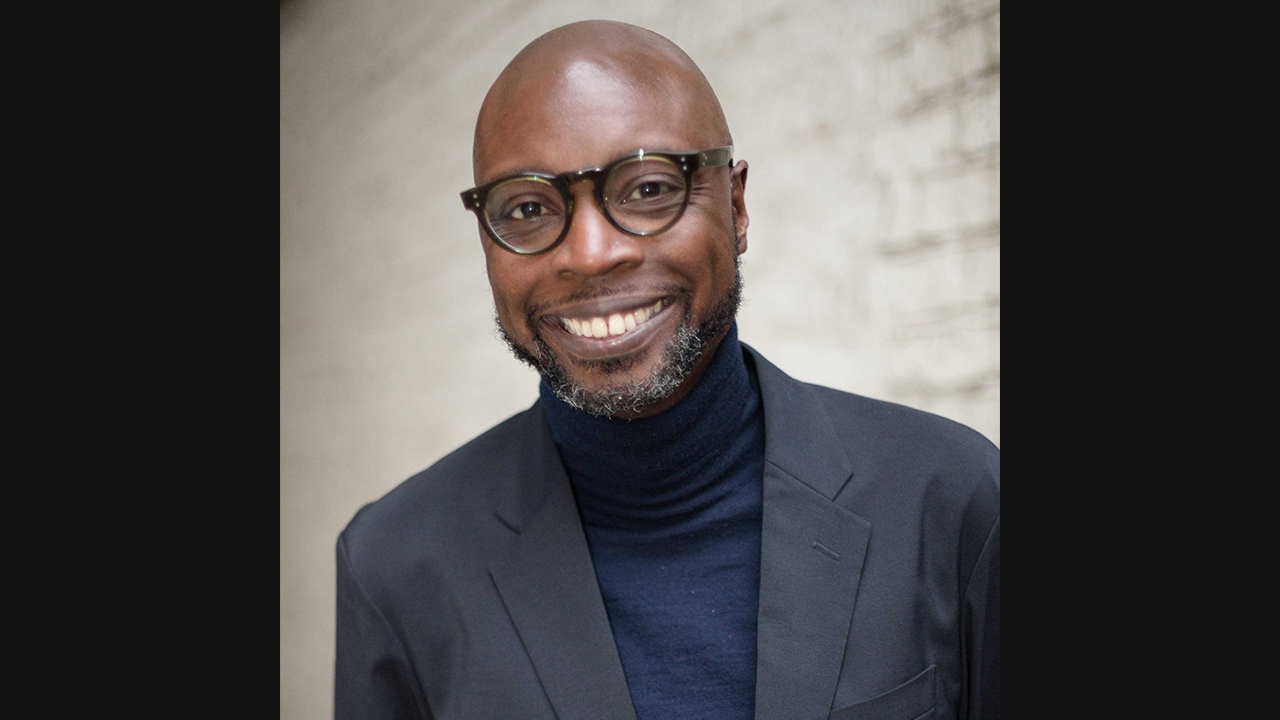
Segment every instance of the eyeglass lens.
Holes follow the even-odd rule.
[[[684,174],[675,163],[662,157],[643,156],[625,160],[612,168],[604,183],[605,210],[618,225],[633,233],[648,234],[665,229],[680,213],[688,190]],[[505,243],[524,251],[535,251],[551,244],[560,236],[567,214],[566,199],[555,185],[543,178],[521,177],[504,182],[490,190],[484,206],[486,220],[490,227]]]

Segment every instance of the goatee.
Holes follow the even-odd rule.
[[[649,376],[635,383],[607,386],[602,389],[590,389],[575,383],[566,368],[543,338],[544,327],[533,318],[527,318],[528,326],[533,329],[535,347],[532,352],[516,343],[494,315],[499,334],[517,358],[537,370],[559,398],[576,409],[601,417],[638,414],[670,397],[689,376],[705,352],[709,344],[725,333],[733,322],[741,301],[742,282],[739,256],[735,262],[735,274],[733,284],[716,302],[697,326],[693,325],[691,305],[687,301],[675,335],[661,350],[661,358],[654,370]],[[627,371],[642,359],[634,356],[600,361],[575,363],[603,376]]]

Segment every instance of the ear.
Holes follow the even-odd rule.
[[[749,225],[749,218],[745,202],[745,188],[748,172],[748,163],[744,160],[739,160],[731,170],[731,201],[735,225],[735,233],[737,240],[737,248],[739,255],[747,250],[747,229]]]

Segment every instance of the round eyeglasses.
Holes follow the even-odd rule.
[[[497,244],[514,253],[528,255],[544,252],[556,246],[567,234],[573,211],[572,183],[585,179],[592,180],[595,200],[610,223],[621,231],[638,236],[656,235],[670,228],[679,220],[687,206],[693,173],[702,168],[732,165],[733,146],[724,146],[702,151],[678,152],[652,152],[642,150],[618,159],[601,168],[590,168],[558,175],[524,173],[500,178],[461,193],[464,207],[475,212],[483,229]]]

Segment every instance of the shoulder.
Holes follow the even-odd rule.
[[[926,527],[940,535],[986,537],[999,516],[1000,452],[993,443],[972,428],[932,413],[794,379],[751,350],[765,398],[766,429],[781,446],[773,454],[793,466],[848,471],[830,488],[836,503],[882,527]],[[826,462],[814,462],[810,456],[827,456]]]
[[[794,379],[748,346],[765,398],[766,421],[780,439],[811,452],[847,455],[853,466],[865,474],[876,475],[890,469],[893,475],[931,476],[939,474],[954,478],[961,483],[985,483],[999,489],[999,448],[972,428],[938,415],[898,404]],[[819,436],[826,444],[840,447],[817,446],[812,436]]]
[[[879,400],[818,385],[803,383],[828,413],[838,433],[844,436],[853,451],[880,458],[880,462],[891,463],[924,474],[942,473],[967,478],[974,482],[984,479],[999,488],[1000,451],[991,441],[972,428],[935,414],[892,402]]]
[[[969,577],[993,535],[998,533],[1000,510],[1000,450],[980,433],[962,424],[926,411],[808,383],[798,383],[811,401],[811,407],[829,418],[839,445],[852,464],[853,472],[834,501],[872,523],[888,546],[900,550],[911,548],[954,565],[961,583]]]
[[[936,547],[944,548],[946,557],[957,556],[959,577],[967,578],[993,533],[997,533],[1000,513],[1000,450],[980,433],[960,423],[918,409],[814,385],[808,385],[832,419],[857,469],[842,493],[843,504],[879,523],[882,530],[894,526],[934,541]]]
[[[356,513],[339,536],[339,553],[344,553],[352,570],[367,587],[376,587],[404,573],[412,573],[442,557],[467,555],[471,549],[485,546],[487,529],[497,529],[494,511],[504,484],[519,461],[520,448],[528,443],[535,406],[500,423],[404,481],[377,500],[366,504]]]

